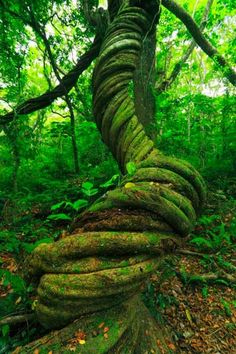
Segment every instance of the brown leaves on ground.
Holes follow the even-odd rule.
[[[16,273],[18,269],[17,263],[16,262],[12,254],[8,253],[2,253],[0,254],[1,264],[1,268],[7,270],[12,273]],[[6,285],[2,285],[4,284],[4,275],[0,280],[0,297],[6,297],[8,294],[12,292],[12,288],[10,284]]]
[[[78,345],[84,345],[86,342],[86,333],[80,330],[74,333],[74,337],[69,340],[68,343],[67,347],[71,352],[76,351],[77,344]]]
[[[236,353],[236,309],[235,305],[236,295],[235,290],[226,286],[212,285],[208,287],[208,294],[204,295],[202,291],[203,286],[185,286],[177,277],[173,276],[173,278],[166,280],[160,287],[155,278],[152,281],[157,293],[161,293],[175,299],[175,302],[163,309],[162,312],[163,317],[176,335],[177,345],[180,349],[182,354],[217,354]],[[199,274],[203,270],[199,259],[192,257],[182,257],[177,265],[178,269],[184,268],[189,272],[193,274]],[[228,304],[229,308],[227,312],[224,304]],[[174,351],[174,347],[169,349]]]
[[[107,339],[109,338],[109,334],[108,333],[110,329],[109,327],[105,325],[105,322],[101,322],[97,327],[97,329],[95,329],[90,333],[88,333],[88,334],[81,330],[75,332],[73,338],[71,338],[68,342],[67,349],[70,351],[75,352],[78,346],[78,345],[82,345],[86,344],[87,337],[88,339],[92,336],[93,337],[95,337],[102,334],[105,339]]]
[[[17,264],[12,254],[8,253],[1,253],[0,256],[2,264],[2,268],[7,270],[13,273],[17,273],[15,272],[19,269],[18,268]]]

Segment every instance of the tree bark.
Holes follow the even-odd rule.
[[[156,46],[156,32],[157,31],[153,30],[149,33],[148,33],[143,42],[139,63],[135,71],[134,76],[134,86],[135,108],[136,113],[139,120],[143,125],[148,136],[153,140],[155,139],[156,135],[155,112],[156,105],[155,102],[155,97],[153,93],[155,85],[155,78]]]

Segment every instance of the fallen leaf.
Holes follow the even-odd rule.
[[[32,310],[36,310],[35,309],[38,303],[38,300],[34,300],[31,306]]]
[[[108,339],[109,335],[108,337],[108,333],[104,333],[104,338],[107,339]]]
[[[85,340],[81,339],[79,339],[78,343],[79,341],[79,344],[83,345],[87,342]]]
[[[76,351],[76,347],[71,347],[70,345],[69,349],[70,351],[75,352]]]
[[[18,297],[16,301],[15,302],[16,305],[20,303],[22,299],[21,297]]]
[[[168,345],[169,349],[174,350],[176,350],[176,348],[174,344],[173,343],[169,343]]]
[[[99,334],[100,333],[95,330],[93,330],[92,333],[93,337],[95,337],[99,335]]]
[[[75,339],[79,341],[80,340],[85,340],[86,336],[86,333],[82,331],[78,331],[76,332],[75,333]]]
[[[104,327],[103,332],[105,333],[109,331],[109,327]]]
[[[186,316],[191,325],[193,325],[193,323],[190,312],[188,309],[185,310]]]
[[[130,188],[135,187],[135,184],[131,182],[129,182],[125,184],[125,188],[127,189]]]
[[[36,348],[33,353],[34,354],[39,354],[40,353],[39,349]]]
[[[12,262],[5,268],[7,269],[11,272],[13,273],[17,270],[17,266],[15,262],[14,261],[10,261]]]
[[[101,329],[103,326],[104,328],[105,322],[103,322],[99,324],[98,327],[99,328]]]

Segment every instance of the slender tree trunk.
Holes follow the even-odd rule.
[[[77,175],[79,172],[79,166],[78,149],[76,136],[75,121],[75,117],[74,112],[71,101],[71,100],[68,94],[65,98],[69,111],[70,117],[71,133],[70,131],[71,136],[72,148],[74,164],[74,170]]]
[[[78,149],[76,140],[75,123],[75,117],[70,97],[67,91],[66,87],[63,86],[63,84],[61,76],[58,69],[57,64],[52,52],[51,47],[46,35],[45,28],[41,27],[41,26],[36,20],[34,13],[31,8],[30,13],[32,21],[32,27],[39,36],[40,36],[44,43],[49,60],[52,66],[53,71],[57,79],[62,86],[64,90],[65,94],[65,101],[68,107],[69,111],[70,119],[71,131],[71,135],[72,151],[74,163],[74,170],[77,175],[79,172],[79,168]]]
[[[12,181],[12,185],[14,193],[17,193],[18,191],[18,172],[20,165],[20,154],[19,147],[17,141],[17,128],[15,127],[11,128],[14,130],[12,132],[7,126],[6,128],[5,126],[4,131],[8,138],[10,143],[13,157],[13,166]]]
[[[20,165],[20,156],[18,147],[16,142],[13,142],[13,151],[14,161],[13,178],[13,189],[16,194],[18,191],[18,173]]]

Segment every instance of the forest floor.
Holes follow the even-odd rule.
[[[195,353],[232,354],[236,353],[236,217],[236,184],[234,180],[227,191],[215,189],[209,196],[208,204],[193,233],[187,241],[183,249],[179,250],[175,256],[167,257],[162,263],[158,273],[153,275],[143,296],[146,304],[157,321],[171,328],[173,335],[173,342],[169,347],[174,351],[178,347],[177,353],[190,354]],[[37,205],[37,220],[34,220],[27,231],[25,227],[20,227],[14,237],[16,223],[13,227],[9,222],[0,229],[3,236],[0,240],[0,260],[2,267],[0,275],[0,354],[10,353],[16,347],[24,344],[37,337],[40,333],[36,323],[31,321],[12,325],[7,324],[1,325],[1,318],[32,312],[34,305],[34,297],[32,293],[32,288],[25,284],[20,275],[23,266],[22,261],[24,254],[31,251],[31,244],[36,242],[47,234],[52,227],[45,224],[42,220],[44,213],[39,217],[40,211]],[[24,216],[28,220],[34,217],[28,211]],[[33,236],[28,241],[29,233]],[[58,236],[58,229],[54,237]]]
[[[185,246],[178,256],[167,258],[162,266],[159,274],[153,275],[146,295],[147,301],[157,318],[172,329],[174,340],[181,353],[186,354],[202,353],[221,354],[236,354],[236,348],[236,229],[236,200],[221,191],[217,193],[211,193],[208,205],[194,232]],[[202,238],[210,242],[205,242]]]

